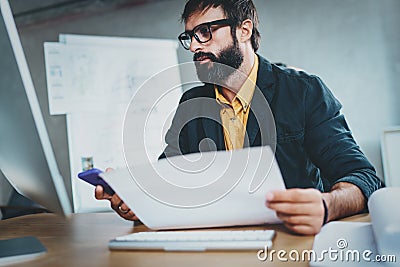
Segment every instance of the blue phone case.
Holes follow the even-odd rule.
[[[107,182],[102,179],[102,178],[98,175],[104,171],[94,168],[80,173],[79,172],[78,176],[80,179],[85,181],[95,186],[100,185],[103,187],[104,191],[110,195],[116,194],[115,193],[115,191],[109,186]]]

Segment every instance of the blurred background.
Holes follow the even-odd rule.
[[[305,70],[306,72],[320,76],[343,105],[342,111],[345,115],[356,140],[364,152],[377,169],[378,176],[383,178],[383,174],[380,144],[380,137],[383,130],[400,124],[400,0],[254,0],[260,20],[261,44],[258,52],[272,62],[282,62]],[[180,0],[9,0],[13,11],[22,43],[59,167],[69,193],[72,198],[66,123],[65,115],[49,115],[43,47],[43,41],[58,41],[58,34],[63,33],[130,37],[163,38],[177,40],[177,36],[183,31],[184,27],[180,22],[180,15],[185,3]],[[24,206],[25,200],[20,200],[0,171],[0,206],[5,206],[11,203]],[[180,63],[192,60],[192,53],[178,47],[178,59]]]

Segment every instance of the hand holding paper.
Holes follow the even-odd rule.
[[[109,200],[111,205],[111,208],[116,212],[123,218],[127,220],[138,220],[137,216],[136,216],[130,208],[123,202],[119,196],[115,193],[111,195],[107,193],[101,185],[97,185],[95,189],[95,198],[98,200]],[[112,168],[107,168],[105,172],[109,172],[113,170]]]
[[[232,152],[228,151],[209,152],[175,157],[161,160],[153,164],[141,165],[131,169],[118,169],[101,175],[141,220],[147,226],[153,229],[191,228],[198,227],[210,227],[234,225],[247,225],[280,222],[275,213],[265,206],[265,194],[271,190],[281,190],[285,189],[282,177],[270,147],[255,147]],[[198,161],[197,167],[193,169],[192,163]]]
[[[322,200],[322,194],[319,190],[311,188],[305,189],[294,188],[283,191],[274,191],[267,194],[267,207],[268,207],[276,211],[278,218],[280,218],[288,229],[294,232],[304,234],[314,234],[319,232],[323,224],[324,218],[324,208]]]

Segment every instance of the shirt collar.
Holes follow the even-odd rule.
[[[239,101],[243,108],[244,112],[248,112],[247,111],[250,105],[251,100],[253,96],[257,79],[257,75],[259,63],[258,58],[256,54],[254,54],[255,60],[252,68],[250,73],[248,77],[233,100],[232,105],[234,103],[236,98]],[[214,86],[216,98],[217,102],[219,103],[231,105],[228,100],[224,97],[217,86]]]

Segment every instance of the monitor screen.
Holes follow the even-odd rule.
[[[18,192],[50,210],[59,214],[67,215],[71,213],[71,205],[68,197],[63,179],[59,171],[44,121],[20,40],[9,4],[7,0],[0,0],[0,129],[0,169],[11,184]]]

